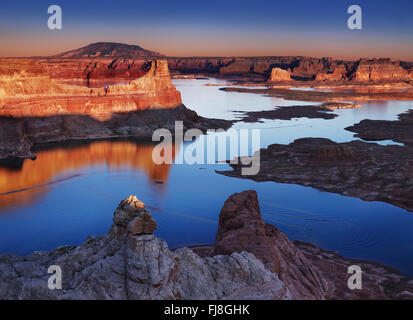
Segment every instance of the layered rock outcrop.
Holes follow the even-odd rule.
[[[166,242],[154,236],[154,221],[150,214],[136,197],[132,196],[120,203],[114,214],[113,225],[107,235],[90,237],[79,247],[61,247],[51,252],[37,252],[25,257],[20,257],[8,255],[0,257],[0,299],[290,299],[291,295],[282,281],[262,264],[253,254],[245,252],[235,253],[228,256],[217,256],[210,258],[202,258],[186,247],[173,252],[168,249]],[[52,290],[48,289],[48,268],[53,265],[58,266],[62,269],[62,290]],[[136,224],[142,227],[135,228]]]
[[[79,84],[86,84],[97,87],[100,81],[117,80],[129,80],[138,78],[144,75],[146,71],[144,67],[145,63],[149,60],[143,59],[127,59],[123,58],[109,59],[69,59],[65,58],[59,59],[40,59],[36,62],[45,69],[47,73],[52,79],[63,80],[67,80]]]
[[[394,62],[389,59],[375,59],[373,60],[361,59],[356,65],[354,72],[350,75],[350,79],[356,81],[362,82],[375,81],[377,82],[382,81],[388,81],[392,82],[397,81],[404,81],[409,80],[408,71],[401,67],[399,62]]]
[[[128,136],[141,137],[151,137],[155,129],[162,128],[167,128],[174,131],[175,121],[184,121],[184,128],[198,128],[202,130],[218,128],[228,128],[232,122],[206,119],[189,110],[182,105],[180,94],[173,85],[170,78],[167,62],[162,60],[153,60],[145,68],[145,75],[126,84],[93,89],[82,86],[62,84],[45,75],[44,70],[39,75],[39,67],[36,63],[23,61],[17,62],[18,67],[13,67],[0,80],[0,158],[11,157],[32,157],[30,150],[33,145],[48,142],[62,141],[74,139],[85,139],[108,138]],[[18,73],[14,72],[17,68]]]
[[[256,191],[245,191],[239,194],[235,194],[228,198],[223,207],[220,214],[219,226],[214,247],[214,254],[223,254],[227,255],[236,252],[248,251],[254,254],[257,258],[263,262],[266,268],[276,273],[288,288],[294,299],[323,299],[328,289],[327,282],[323,279],[322,275],[313,268],[311,264],[289,239],[274,226],[264,223],[262,219],[258,202]]]
[[[263,222],[261,215],[256,192],[250,190],[234,194],[227,199],[221,211],[216,241],[211,255],[222,253],[228,254],[245,250],[254,254],[269,269],[277,273],[290,292],[293,299],[413,299],[413,279],[406,278],[398,271],[378,263],[350,259],[340,256],[337,252],[327,251],[313,245],[298,241],[292,242],[274,226]],[[361,267],[363,271],[362,289],[356,290],[349,289],[347,281],[349,276],[348,267],[356,264]]]
[[[333,72],[322,73],[318,73],[315,80],[318,81],[337,81],[346,80],[347,69],[346,68],[344,64],[340,64],[332,68]]]
[[[103,88],[90,89],[86,87],[62,84],[50,79],[47,75],[39,76],[27,75],[23,69],[20,74],[2,78],[0,82],[1,86],[0,95],[3,99],[0,108],[0,116],[17,118],[22,117],[47,117],[65,114],[87,115],[100,120],[108,120],[113,113],[132,112],[155,107],[160,108],[174,107],[182,104],[180,93],[173,86],[170,78],[167,61],[155,60],[150,62],[150,67],[144,76],[131,81],[127,84],[110,86]]]
[[[289,71],[285,70],[276,67],[272,69],[270,76],[267,81],[270,82],[285,82],[292,81]]]
[[[36,252],[24,257],[9,255],[0,255],[0,299],[215,299],[395,299],[413,299],[413,280],[406,278],[398,272],[381,264],[344,258],[337,254],[303,242],[292,242],[274,226],[263,223],[255,191],[246,191],[233,195],[227,200],[221,212],[216,244],[198,256],[199,248],[170,250],[165,241],[155,237],[156,223],[142,201],[132,195],[120,203],[114,214],[112,227],[107,235],[90,237],[80,246],[62,247],[50,252]],[[363,289],[351,290],[347,286],[348,266],[358,264],[363,269]],[[49,278],[48,269],[52,265],[62,269],[62,289],[48,289]]]

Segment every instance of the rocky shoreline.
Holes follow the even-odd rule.
[[[313,106],[302,105],[278,107],[272,110],[256,111],[234,111],[241,115],[241,119],[238,121],[249,122],[262,122],[263,119],[270,120],[290,120],[294,118],[304,118],[329,119],[333,119],[339,115],[328,113],[332,111],[338,109],[350,109],[359,108],[360,106],[355,104],[347,103],[324,103],[324,104]]]
[[[262,222],[256,191],[244,191],[228,198],[221,211],[216,243],[198,255],[199,250],[195,247],[191,249],[183,248],[170,251],[165,241],[155,237],[153,233],[158,226],[143,203],[133,195],[121,202],[115,212],[112,226],[107,235],[89,237],[82,245],[61,247],[49,252],[35,252],[27,256],[0,255],[0,299],[122,299],[166,299],[170,300],[213,299],[268,299],[272,300],[309,299],[413,299],[413,279],[406,278],[397,271],[377,263],[347,259],[309,244],[297,242],[293,243],[275,227]],[[363,269],[363,289],[353,291],[347,287],[348,266],[358,264]],[[48,289],[48,268],[53,265],[62,269],[62,288],[53,290]]]
[[[35,158],[35,154],[31,150],[36,146],[47,143],[75,140],[87,140],[108,139],[124,137],[130,137],[150,139],[157,128],[164,128],[170,130],[173,135],[175,128],[175,121],[183,121],[184,130],[195,128],[204,132],[208,129],[227,129],[232,126],[233,122],[224,120],[203,118],[199,116],[193,111],[183,105],[173,108],[148,110],[125,113],[112,114],[111,120],[99,121],[89,116],[73,115],[68,115],[45,117],[34,117],[12,118],[0,117],[0,159],[7,160],[26,158]]]
[[[358,141],[343,143],[337,143],[328,139],[318,138],[304,138],[296,140],[288,145],[274,144],[265,149],[260,149],[260,172],[253,176],[242,176],[240,164],[230,164],[234,171],[219,171],[219,173],[227,176],[248,179],[256,181],[270,181],[303,185],[334,193],[358,198],[367,201],[383,201],[413,212],[413,202],[411,196],[413,189],[412,171],[413,165],[413,149],[392,145],[386,146]]]
[[[379,120],[363,120],[359,123],[345,129],[355,133],[357,137],[367,141],[373,141],[390,140],[404,144],[408,147],[413,147],[413,109],[399,115],[398,116],[398,120],[393,121]]]
[[[372,92],[368,90],[365,92],[339,90],[335,91],[319,91],[297,90],[290,90],[291,84],[285,88],[273,88],[259,89],[255,88],[253,89],[247,88],[229,87],[221,88],[220,90],[228,92],[250,93],[261,94],[265,94],[272,97],[282,98],[288,100],[319,102],[331,102],[336,103],[339,101],[360,101],[383,100],[413,100],[413,91],[397,91],[395,92],[383,90],[379,90]],[[325,88],[334,88],[334,85],[328,86],[326,84]],[[306,86],[312,86],[309,82]]]
[[[369,143],[357,140],[345,143],[337,143],[328,139],[316,138],[305,138],[296,140],[288,145],[274,144],[260,150],[260,171],[257,175],[245,177],[241,173],[241,161],[236,164],[230,164],[234,171],[223,171],[218,173],[228,176],[251,179],[257,181],[272,181],[284,183],[290,183],[313,187],[322,190],[358,198],[367,201],[383,201],[413,212],[413,203],[411,196],[413,189],[413,153],[411,133],[413,129],[413,110],[401,114],[398,121],[388,121],[366,120],[346,129],[357,133],[358,137],[368,140],[391,140],[405,144],[405,146],[389,145],[384,146],[374,143]]]

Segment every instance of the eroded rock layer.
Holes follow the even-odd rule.
[[[170,251],[165,241],[155,237],[152,232],[155,226],[153,218],[136,197],[132,196],[120,203],[114,214],[113,224],[107,236],[90,237],[82,245],[75,247],[61,247],[51,252],[37,252],[25,257],[19,257],[10,255],[0,256],[0,299],[153,299],[290,299],[291,295],[282,281],[250,253],[244,252],[209,258],[202,258],[187,248]],[[52,290],[48,289],[48,268],[53,265],[58,266],[62,269],[62,290]]]
[[[28,75],[24,69],[17,74],[10,76],[3,76],[0,80],[0,95],[1,99],[0,106],[0,116],[16,118],[25,117],[44,117],[67,114],[87,115],[100,120],[105,120],[111,117],[112,113],[131,112],[155,107],[160,108],[174,107],[182,104],[180,94],[172,84],[169,73],[167,61],[155,60],[150,63],[150,69],[141,77],[131,81],[126,84],[121,84],[92,89],[84,86],[61,84],[45,75],[37,76]]]
[[[263,222],[261,215],[256,191],[251,190],[233,194],[227,200],[221,210],[216,242],[209,252],[205,246],[200,250],[193,248],[205,256],[221,253],[228,254],[245,250],[254,254],[269,269],[277,273],[290,292],[293,299],[413,299],[413,279],[406,278],[398,271],[378,263],[346,258],[341,256],[336,252],[328,251],[307,243],[296,241],[292,242],[274,226]],[[362,289],[352,290],[348,288],[348,267],[358,265],[363,271]]]
[[[221,211],[216,244],[207,251],[205,247],[202,255],[199,248],[170,250],[165,241],[155,237],[156,223],[151,214],[145,208],[145,204],[135,196],[131,196],[121,202],[114,213],[113,224],[107,235],[90,237],[80,246],[61,247],[49,252],[36,252],[24,257],[12,255],[0,255],[0,299],[193,299],[395,299],[413,299],[413,280],[406,278],[397,271],[377,263],[344,258],[334,252],[324,250],[310,244],[299,242],[293,243],[275,227],[262,221],[256,192],[251,190],[229,196]],[[363,269],[363,288],[358,290],[348,288],[348,266],[355,264]],[[62,271],[62,287],[53,291],[48,288],[50,275],[48,271],[50,266],[59,266]]]

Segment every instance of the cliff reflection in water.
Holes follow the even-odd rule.
[[[0,166],[0,210],[10,205],[25,204],[36,199],[55,183],[80,175],[79,170],[83,168],[105,166],[110,170],[123,168],[143,170],[152,181],[162,183],[167,182],[170,168],[170,164],[155,164],[152,159],[152,152],[155,145],[138,143],[133,141],[110,140],[112,141],[97,141],[92,143],[62,146],[45,149],[36,152],[37,156],[36,160],[25,159],[21,165],[7,166]],[[177,151],[172,144],[171,150],[173,157]]]

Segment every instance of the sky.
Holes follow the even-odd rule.
[[[171,56],[267,56],[296,55],[320,57],[330,56],[341,59],[357,59],[363,57],[388,57],[394,59],[413,61],[413,0],[354,0],[350,1],[332,0],[290,0],[286,1],[270,0],[203,0],[162,0],[150,1],[133,0],[99,1],[55,0],[51,1],[39,0],[2,0],[0,4],[0,57],[37,56],[51,55],[78,48],[94,42],[105,41],[133,44]],[[48,30],[47,21],[50,16],[47,12],[48,7],[53,4],[62,7],[63,30]],[[347,12],[348,7],[355,4],[362,8],[362,30],[350,30],[347,26],[347,21],[350,16]]]

